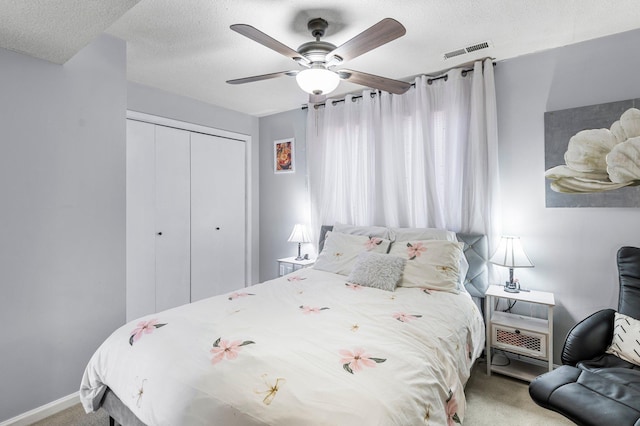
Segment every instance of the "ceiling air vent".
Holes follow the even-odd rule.
[[[489,41],[485,41],[483,42],[477,43],[467,47],[448,52],[443,55],[445,60],[458,56],[473,52],[491,47],[492,47],[492,43]]]
[[[445,60],[448,59],[467,53],[465,49],[460,49],[450,52],[444,54],[444,58]]]

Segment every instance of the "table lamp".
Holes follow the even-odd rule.
[[[296,224],[294,227],[292,232],[288,239],[288,242],[293,242],[298,243],[298,255],[295,260],[299,261],[304,259],[301,255],[301,244],[311,242],[311,239],[307,231],[305,226],[301,224]]]
[[[535,267],[523,250],[519,237],[511,236],[502,236],[498,248],[489,260],[491,263],[509,268],[509,281],[505,282],[504,292],[517,293],[521,290],[518,282],[514,281],[513,270],[515,268]]]

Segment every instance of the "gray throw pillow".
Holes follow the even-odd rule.
[[[388,291],[394,291],[401,278],[406,261],[406,259],[399,257],[386,254],[382,254],[371,252],[363,252],[358,255],[357,260],[348,278],[348,282],[361,285]]]

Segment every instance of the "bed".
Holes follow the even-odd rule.
[[[112,424],[133,425],[220,425],[231,426],[276,425],[447,425],[464,422],[465,405],[464,388],[474,361],[480,356],[484,343],[484,323],[473,297],[482,297],[487,286],[485,236],[457,234],[466,274],[457,278],[456,288],[443,290],[436,285],[403,286],[387,289],[357,283],[357,270],[376,283],[393,268],[375,269],[380,262],[403,263],[403,279],[409,276],[408,261],[426,259],[437,243],[421,240],[387,242],[387,238],[357,235],[368,249],[357,254],[348,274],[334,272],[350,254],[348,247],[336,251],[336,241],[348,234],[322,227],[334,249],[324,246],[315,266],[241,290],[143,317],[116,330],[93,355],[83,375],[79,397],[87,413],[103,408],[109,413]],[[410,253],[400,262],[393,251]],[[339,263],[327,259],[330,251]],[[440,267],[443,275],[452,272]]]

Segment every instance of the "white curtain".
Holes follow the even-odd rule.
[[[340,222],[357,225],[376,225],[444,228],[458,232],[475,232],[489,235],[491,251],[499,233],[499,186],[497,140],[497,124],[493,66],[490,60],[475,62],[473,72],[464,72],[460,69],[450,70],[445,78],[430,81],[426,76],[417,77],[414,87],[403,95],[393,95],[385,92],[375,95],[365,90],[360,97],[347,96],[343,102],[327,101],[325,107],[309,107],[307,127],[307,147],[312,228],[316,233],[321,224]]]

